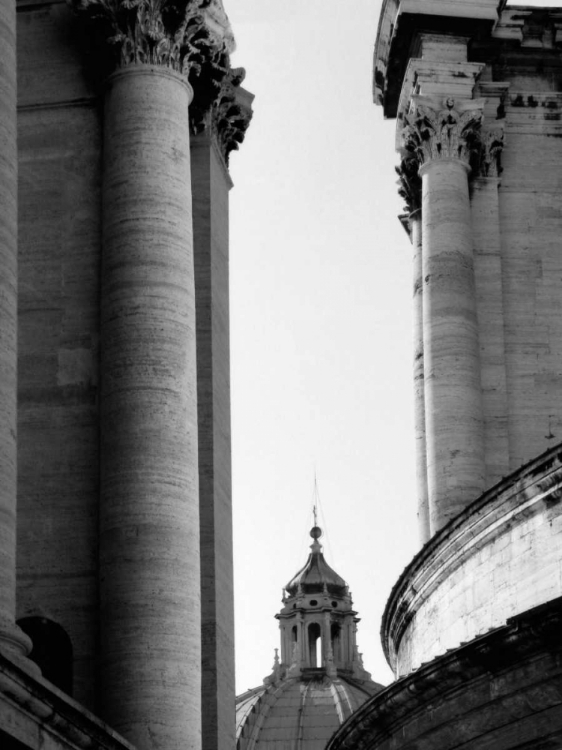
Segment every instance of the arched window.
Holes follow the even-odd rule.
[[[43,677],[51,682],[57,687],[69,695],[72,695],[73,671],[73,654],[71,641],[65,630],[58,624],[44,617],[33,616],[21,618],[17,623],[22,630],[31,638],[33,646],[29,658],[37,664],[41,670]]]
[[[322,666],[322,648],[321,629],[319,624],[315,623],[311,623],[308,628],[309,656],[309,665],[314,668]]]
[[[296,643],[298,639],[298,635],[297,626],[293,626],[291,632],[291,639],[292,643]]]

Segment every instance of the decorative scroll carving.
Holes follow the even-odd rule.
[[[475,155],[480,154],[480,130],[483,117],[483,109],[484,100],[464,100],[456,101],[450,97],[442,101],[432,97],[417,95],[412,97],[412,112],[404,117],[405,125],[402,136],[405,151],[415,157],[420,165],[433,160],[446,159],[457,159],[468,165],[473,161]]]
[[[234,45],[232,33],[221,0],[72,0],[74,6],[91,22],[96,35],[98,48],[105,44],[110,50],[113,67],[122,67],[140,63],[164,66],[191,76],[201,77],[205,72],[215,86],[215,97],[226,73],[228,56]]]
[[[407,153],[405,157],[401,161],[400,166],[396,167],[396,172],[399,178],[398,183],[398,192],[405,202],[404,210],[411,214],[421,208],[421,192],[422,188],[418,160],[412,155]]]
[[[229,70],[223,81],[218,95],[209,113],[201,113],[196,106],[190,113],[191,130],[196,134],[208,129],[214,134],[226,165],[228,165],[229,155],[233,150],[237,150],[244,139],[253,114],[251,104],[254,96],[240,87],[246,75],[244,68],[234,68]]]

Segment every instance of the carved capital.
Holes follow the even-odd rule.
[[[251,104],[254,96],[241,87],[245,74],[244,68],[230,68],[223,80],[217,97],[214,102],[210,111],[202,113],[197,106],[190,111],[190,120],[193,133],[197,134],[206,130],[210,131],[215,137],[226,165],[228,165],[229,156],[232,151],[238,149],[239,145],[243,142],[253,114]]]
[[[503,127],[499,127],[482,133],[480,149],[478,169],[478,176],[483,177],[499,177],[502,171],[501,162],[501,154],[503,149],[505,136]]]
[[[105,55],[104,63],[105,72],[132,64],[146,64],[163,66],[196,78],[206,75],[210,77],[215,86],[215,96],[227,70],[226,61],[234,43],[229,23],[220,0],[71,0],[74,7],[89,23],[90,32],[95,36],[94,46],[99,53],[104,47],[109,53],[109,61]]]
[[[421,193],[422,187],[421,178],[419,174],[419,163],[417,158],[410,153],[406,153],[405,157],[401,161],[400,165],[395,169],[398,176],[398,192],[405,202],[404,210],[411,214],[421,208]]]
[[[483,110],[484,100],[456,100],[450,97],[443,100],[433,97],[414,95],[412,99],[411,112],[404,117],[405,125],[402,135],[405,152],[414,157],[422,165],[434,160],[449,159],[457,159],[467,165],[471,165],[473,161],[480,153],[480,131],[483,118]]]

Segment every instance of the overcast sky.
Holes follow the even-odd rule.
[[[244,86],[255,94],[254,118],[240,153],[231,154],[231,291],[233,478],[235,567],[237,693],[260,684],[271,668],[280,637],[274,616],[281,606],[281,588],[307,560],[315,472],[318,479],[326,559],[350,585],[361,620],[357,641],[375,681],[387,683],[393,679],[382,654],[379,633],[382,612],[392,585],[417,550],[412,381],[412,247],[396,216],[403,211],[395,183],[394,122],[386,122],[371,95],[372,58],[381,0],[224,0],[238,43],[233,63],[248,70]]]

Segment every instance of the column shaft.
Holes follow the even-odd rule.
[[[430,537],[429,511],[427,479],[427,453],[426,449],[424,359],[423,330],[423,285],[421,212],[418,210],[410,216],[410,227],[413,252],[413,317],[414,361],[413,373],[414,379],[414,414],[416,457],[416,469],[418,500],[418,525],[420,540],[422,546]]]
[[[459,159],[432,159],[421,167],[422,180],[424,361],[428,484],[431,532],[435,533],[480,494],[484,485],[484,446],[478,334],[473,262],[473,247],[468,186],[468,167]]]
[[[101,682],[100,698],[103,718],[141,749],[160,747],[170,750],[186,750],[200,747],[200,598],[195,321],[188,112],[190,90],[183,77],[162,66],[129,65],[109,78],[105,104],[104,141],[102,296],[101,510],[100,515]]]

